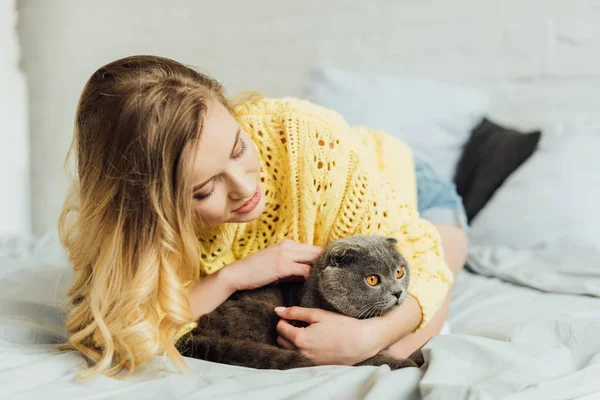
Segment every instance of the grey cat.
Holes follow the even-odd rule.
[[[277,335],[276,326],[279,319],[273,309],[278,306],[298,306],[324,309],[360,319],[384,315],[405,301],[410,275],[406,261],[396,249],[396,239],[377,236],[355,236],[335,241],[328,246],[314,263],[310,277],[305,283],[279,283],[254,290],[237,292],[213,312],[203,316],[198,322],[198,326],[178,341],[177,348],[185,356],[221,363],[263,369],[285,369],[314,366],[313,362],[297,351],[278,348],[276,341]],[[396,359],[380,354],[356,365],[388,365],[392,369],[417,366],[412,360]]]

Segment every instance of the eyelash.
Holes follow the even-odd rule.
[[[242,144],[242,148],[240,152],[232,157],[234,159],[238,159],[242,157],[245,153],[247,149],[247,145],[245,141],[241,139],[240,140]]]
[[[242,157],[245,153],[247,149],[247,145],[246,142],[241,139],[240,140],[242,144],[242,148],[240,152],[232,157],[234,159],[238,159]],[[213,195],[215,191],[215,186],[214,184],[212,190],[208,194],[202,195],[198,195],[198,194],[194,196],[195,199],[201,201],[207,199]]]
[[[208,194],[202,195],[197,194],[193,197],[197,200],[201,201],[207,199],[213,195],[215,191],[215,185],[213,185],[213,189]]]

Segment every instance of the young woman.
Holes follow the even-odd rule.
[[[385,349],[399,357],[406,357],[440,331],[445,320],[453,276],[464,264],[467,242],[464,232],[464,212],[451,184],[441,181],[426,163],[414,157],[405,145],[383,132],[349,126],[339,114],[302,100],[253,98],[231,105],[216,81],[168,58],[136,56],[115,61],[97,70],[87,82],[78,104],[71,152],[75,158],[76,175],[60,219],[61,240],[68,251],[76,276],[69,293],[73,304],[66,326],[72,337],[64,348],[78,349],[93,365],[86,373],[114,375],[126,367],[130,371],[156,354],[166,352],[180,371],[186,366],[173,344],[191,322],[215,309],[235,291],[256,288],[282,279],[306,277],[323,246],[336,239],[352,235],[389,235],[398,239],[398,248],[409,261],[412,278],[407,302],[386,317],[358,320],[320,310],[296,308],[279,310],[279,346],[300,350],[319,364],[355,364]],[[289,320],[302,320],[311,324],[303,329],[292,326]],[[435,225],[420,217],[432,216]]]

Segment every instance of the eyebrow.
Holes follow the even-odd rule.
[[[193,187],[192,193],[196,192],[206,185],[216,177],[217,176],[213,176],[202,183]],[[240,136],[240,127],[238,126],[235,139],[233,145],[230,155],[230,157],[233,157],[234,152]]]

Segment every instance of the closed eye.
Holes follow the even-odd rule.
[[[247,148],[247,144],[246,143],[243,139],[239,138],[239,143],[241,144],[241,148],[236,154],[232,155],[232,159],[238,159],[242,157],[246,152]]]
[[[209,193],[205,194],[196,194],[194,195],[194,199],[201,201],[207,199],[215,193],[215,187],[213,184],[213,188]]]
[[[205,194],[201,193],[198,193],[194,194],[193,198],[199,201],[201,201],[207,199],[212,196],[215,192],[216,191],[217,183],[223,178],[220,176],[216,176],[213,180],[212,184],[212,188],[211,191]]]
[[[197,193],[193,196],[195,200],[201,201],[207,199],[212,196],[215,192],[216,188],[216,183],[217,179],[214,179],[211,191],[205,194],[201,193]]]

